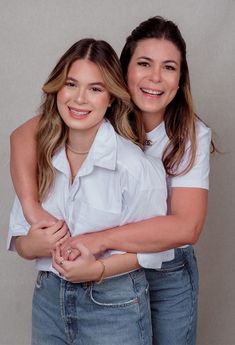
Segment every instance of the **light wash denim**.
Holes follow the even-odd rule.
[[[157,270],[146,270],[146,276],[149,283],[150,291],[150,299],[152,320],[153,338],[153,345],[196,345],[197,304],[198,296],[198,273],[196,260],[192,246],[175,249],[175,259],[168,262],[164,262],[161,269]]]
[[[34,292],[32,316],[32,345],[70,345],[152,345],[152,335],[150,311],[148,283],[143,268],[139,270],[117,277],[106,279],[100,284],[92,283],[74,284],[64,280],[50,272],[39,272]]]

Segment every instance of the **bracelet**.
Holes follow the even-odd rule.
[[[103,282],[105,271],[105,267],[106,269],[104,262],[101,260],[97,259],[97,261],[101,263],[102,267],[102,271],[98,280],[97,282],[96,280],[96,284],[101,284],[102,280]]]

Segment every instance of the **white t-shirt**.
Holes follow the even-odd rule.
[[[183,175],[179,176],[167,176],[168,195],[172,194],[171,193],[171,188],[178,187],[185,187],[209,189],[209,175],[210,167],[209,163],[210,157],[211,129],[209,128],[199,120],[198,120],[196,124],[196,131],[197,145],[196,158],[193,166],[190,171]],[[145,150],[146,154],[155,157],[162,159],[163,152],[169,142],[169,139],[166,133],[165,127],[165,123],[161,122],[157,127],[147,134],[147,139],[150,140],[151,144],[150,146],[146,146]],[[178,167],[177,172],[182,172],[187,165],[189,158],[189,152],[190,144],[189,142],[186,148],[186,152],[181,162]],[[170,214],[170,204],[167,213]],[[181,247],[188,247],[185,245]]]
[[[72,236],[101,230],[157,216],[166,214],[167,207],[166,203],[167,195],[166,180],[164,168],[160,159],[146,156],[140,148],[117,134],[109,122],[104,121],[98,131],[87,158],[83,163],[71,185],[71,173],[64,146],[53,156],[53,163],[56,173],[55,184],[42,206],[57,218],[65,220],[70,230]],[[11,213],[7,249],[14,249],[14,244],[12,240],[14,236],[26,235],[30,227],[24,217],[19,200],[16,197]],[[137,253],[140,265],[147,268],[160,268],[163,261],[173,260],[174,255],[173,249],[159,253]],[[35,261],[38,270],[54,271],[51,264],[51,258],[40,258]],[[110,250],[106,255],[120,252]]]
[[[198,188],[209,189],[209,165],[210,153],[211,133],[211,129],[198,120],[196,124],[197,142],[197,148],[196,159],[194,165],[191,170],[184,175],[171,177],[167,175],[167,182],[169,193],[171,188],[176,187],[185,187]],[[147,139],[152,142],[152,146],[146,146],[145,151],[148,155],[162,159],[163,152],[169,141],[169,139],[166,133],[164,121],[160,125],[147,134]],[[186,152],[182,161],[177,170],[180,173],[186,166],[189,158],[189,154],[186,149]],[[187,147],[189,148],[189,143]]]

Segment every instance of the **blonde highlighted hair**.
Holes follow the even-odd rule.
[[[133,109],[129,94],[123,77],[119,60],[113,48],[105,41],[87,38],[79,41],[72,45],[60,59],[52,71],[43,87],[43,100],[40,109],[41,116],[37,133],[38,180],[39,197],[42,201],[46,196],[53,183],[55,175],[54,169],[52,165],[52,157],[57,150],[66,143],[68,135],[68,129],[58,113],[57,104],[57,93],[64,85],[71,65],[78,59],[87,59],[97,65],[100,70],[106,87],[111,96],[112,102],[111,106],[107,110],[105,116],[111,123],[117,132],[124,137],[140,145],[143,145],[143,128],[141,118],[138,112],[133,115],[129,119],[129,115]],[[132,122],[133,126],[131,126],[130,121]]]

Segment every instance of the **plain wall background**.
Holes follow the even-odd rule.
[[[1,122],[0,149],[1,159],[0,190],[0,215],[2,239],[0,245],[0,345],[30,345],[31,300],[35,276],[34,264],[21,259],[15,254],[5,251],[9,214],[14,194],[9,173],[9,135],[14,128],[34,114],[40,102],[40,89],[51,69],[64,51],[73,43],[81,38],[90,36],[108,40],[119,53],[129,32],[141,21],[158,14],[173,20],[178,24],[187,43],[188,51],[188,59],[191,75],[192,91],[197,112],[213,128],[217,144],[224,154],[214,156],[211,161],[211,179],[208,215],[202,236],[196,248],[198,256],[200,272],[200,291],[198,345],[235,345],[235,329],[234,325],[235,313],[234,290],[235,279],[234,250],[235,237],[234,230],[235,219],[234,186],[235,173],[234,142],[235,122],[234,118],[235,108],[235,21],[235,0],[144,0],[122,0],[118,1],[106,0],[72,0],[68,1],[58,0],[9,0],[0,0],[0,40],[1,44],[0,65],[0,114]]]

